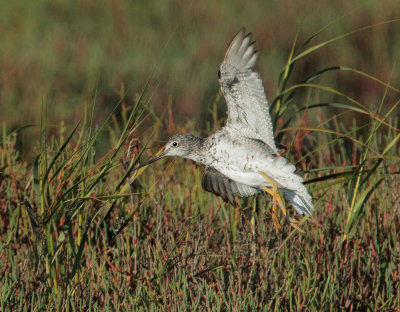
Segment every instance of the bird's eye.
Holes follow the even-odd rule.
[[[178,145],[178,143],[177,142],[173,142],[172,145],[173,147],[177,147]]]

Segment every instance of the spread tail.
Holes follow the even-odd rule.
[[[314,209],[312,202],[312,197],[308,192],[306,187],[304,186],[302,177],[295,173],[296,167],[292,164],[288,163],[284,157],[280,157],[273,160],[272,166],[268,167],[261,171],[265,173],[269,177],[274,180],[278,183],[278,188],[283,191],[285,195],[299,214],[306,215],[312,215],[312,212]]]
[[[296,191],[290,190],[285,189],[283,190],[287,198],[291,203],[298,213],[304,215],[312,215],[312,212],[314,209],[312,202],[312,198],[303,184]]]

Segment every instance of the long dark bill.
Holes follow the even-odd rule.
[[[148,165],[164,157],[165,155],[163,151],[161,154],[146,162],[142,164],[135,168],[134,167],[134,171],[135,171]]]

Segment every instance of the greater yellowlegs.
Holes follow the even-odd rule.
[[[295,166],[281,156],[276,146],[274,138],[268,103],[261,80],[253,68],[257,61],[259,52],[255,50],[255,42],[251,42],[251,33],[246,35],[243,27],[232,41],[218,72],[219,82],[228,107],[228,116],[226,126],[206,138],[202,138],[189,134],[178,134],[169,139],[163,151],[156,157],[138,167],[137,170],[166,156],[177,156],[190,159],[206,166],[202,181],[203,189],[222,197],[224,201],[235,205],[235,194],[245,197],[258,193],[263,190],[274,196],[274,211],[277,203],[285,211],[281,199],[277,193],[278,189],[282,191],[298,213],[310,215],[313,209],[312,199],[303,183],[303,179],[295,173]]]

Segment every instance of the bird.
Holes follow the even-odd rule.
[[[202,179],[202,189],[221,197],[224,201],[236,206],[236,196],[245,197],[251,196],[265,191],[273,196],[275,209],[278,204],[286,215],[286,211],[278,191],[282,191],[299,215],[311,215],[314,209],[312,198],[304,184],[301,176],[296,173],[296,167],[281,155],[274,138],[273,127],[269,111],[269,105],[261,79],[254,69],[260,54],[256,49],[251,33],[246,34],[244,26],[232,40],[226,52],[225,57],[218,71],[218,80],[228,108],[226,125],[209,136],[204,138],[187,133],[174,135],[169,139],[160,153],[152,159],[140,165],[136,169],[142,168],[166,156],[175,156],[192,160],[206,166]]]

